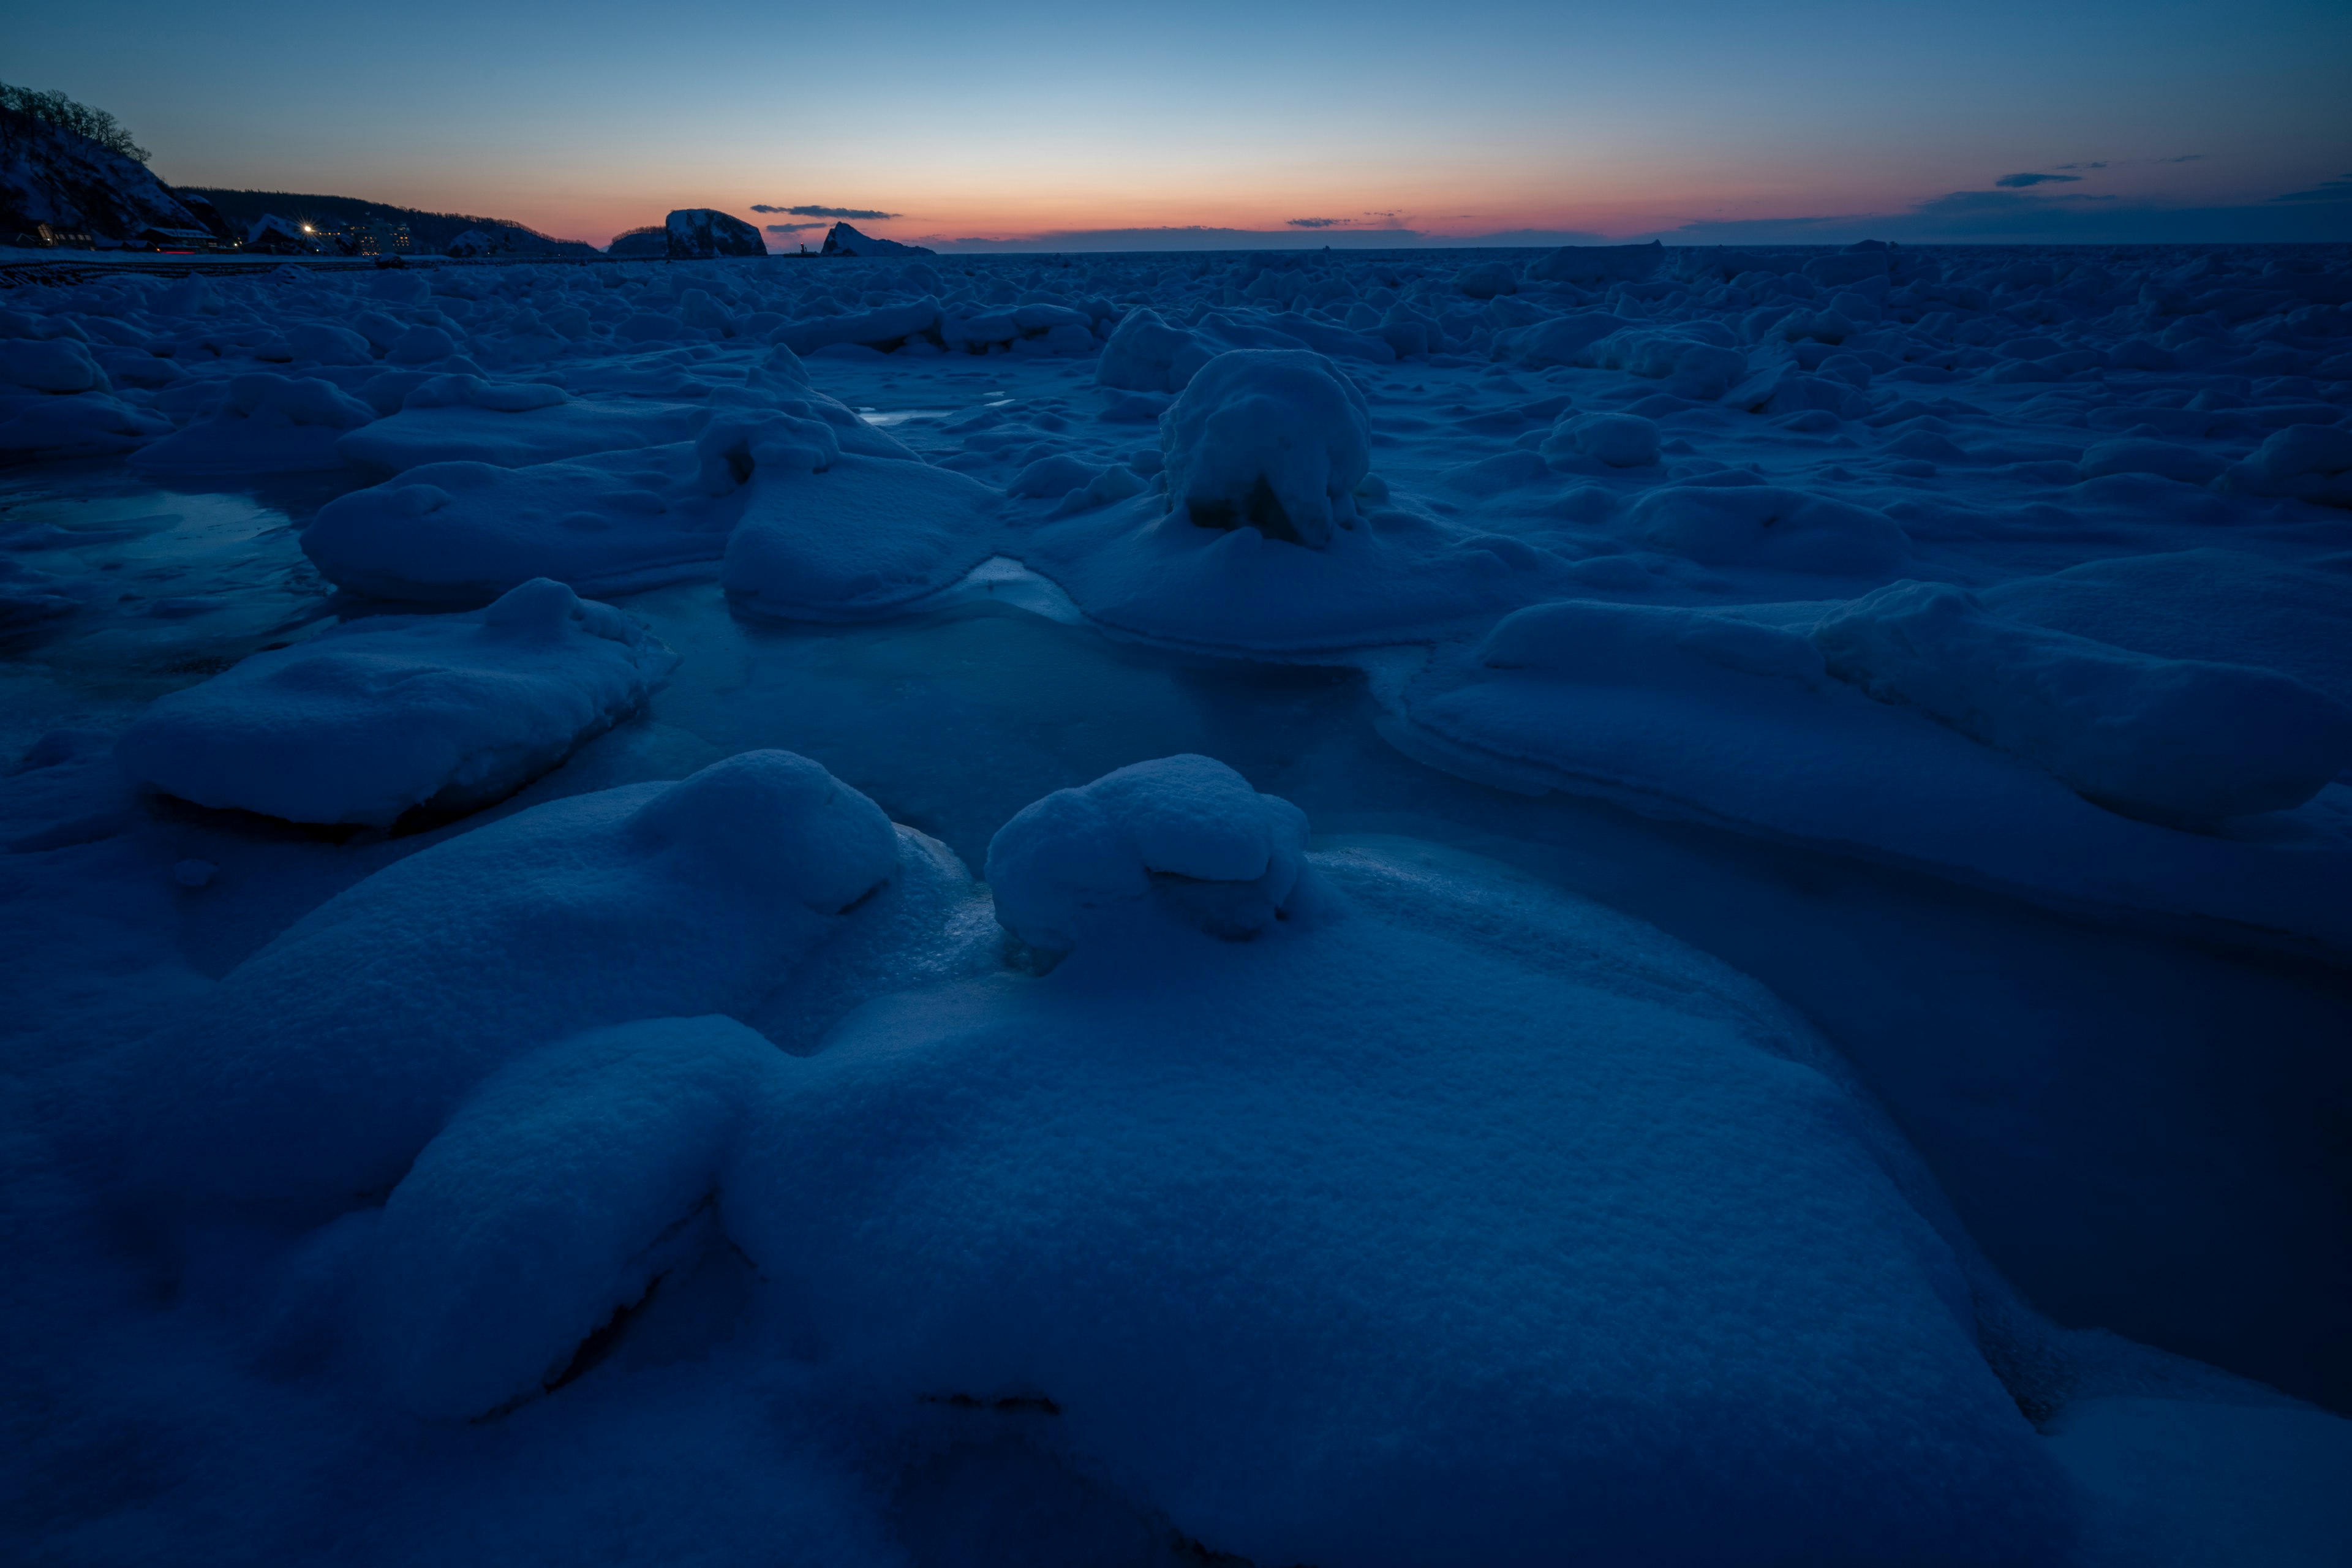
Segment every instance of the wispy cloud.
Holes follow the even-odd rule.
[[[826,224],[821,221],[808,221],[790,223],[772,223],[763,226],[767,233],[789,234],[827,227]]]
[[[1405,226],[1402,214],[1396,210],[1367,212],[1354,217],[1304,217],[1286,220],[1286,226],[1312,230],[1338,229],[1398,231]]]
[[[2062,164],[2055,166],[2062,170],[2102,170],[2109,166],[2105,161],[2095,161],[2093,162],[2079,162]]]
[[[880,220],[895,218],[903,215],[870,209],[857,209],[820,205],[803,205],[785,206],[755,204],[749,209],[759,214],[781,214],[807,217],[856,220]]]
[[[2021,173],[2002,176],[1992,182],[1997,187],[2016,189],[2030,187],[2048,183],[2069,183],[2080,181],[2081,176],[2073,174],[2039,173]]]
[[[2333,202],[2352,200],[2352,174],[2347,174],[2309,189],[2284,194],[2273,197],[2271,201],[2284,203]]]
[[[1987,190],[1955,192],[1922,202],[1905,212],[1734,220],[1701,220],[1636,238],[1660,238],[1669,245],[1823,245],[1874,238],[1916,243],[2220,243],[2330,242],[2352,239],[2352,191],[2339,191],[2352,177],[2319,187],[2323,194],[2230,206],[2173,207],[2080,195]]]
[[[1605,245],[1612,242],[1598,232],[1556,229],[1521,228],[1459,237],[1428,237],[1429,243],[1438,246],[1479,247],[1556,247],[1567,245]]]
[[[1112,229],[1058,230],[1012,237],[919,237],[918,243],[965,252],[1014,251],[1038,253],[1298,248],[1331,245],[1370,249],[1429,244],[1433,237],[1407,229],[1336,226],[1331,228],[1254,230],[1192,225]]]
[[[2188,154],[2157,159],[2152,161],[2161,163],[2182,163],[2202,160],[2208,155],[2202,154]]]
[[[1562,229],[1519,229],[1477,234],[1439,234],[1394,225],[1390,221],[1370,224],[1341,221],[1326,227],[1285,226],[1278,229],[1256,230],[1195,226],[1120,229],[1060,230],[1013,237],[923,236],[916,242],[951,251],[1055,253],[1280,249],[1332,247],[1362,250],[1440,250],[1455,248],[1535,247],[1611,243],[1600,233]],[[1391,220],[1393,214],[1369,214],[1367,217]]]

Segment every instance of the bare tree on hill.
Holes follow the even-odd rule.
[[[127,129],[107,111],[81,104],[60,91],[40,91],[0,82],[0,114],[26,117],[55,125],[85,138],[108,150],[144,164],[152,154],[134,142]]]

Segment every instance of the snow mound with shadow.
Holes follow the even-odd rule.
[[[185,1022],[134,1049],[124,1084],[128,1190],[154,1213],[198,1217],[235,1208],[320,1220],[391,1192],[480,1079],[548,1040],[639,1018],[751,1011],[898,869],[901,840],[879,808],[804,758],[775,751],[740,753],[677,783],[633,785],[541,805],[399,860],[320,906],[236,968]]]
[[[1330,363],[1318,355],[1283,351],[1241,351],[1213,358],[1189,382],[1161,421],[1169,509],[1204,529],[1254,528],[1264,537],[1317,549],[1327,547],[1336,531],[1354,526],[1355,490],[1370,472],[1370,420],[1361,393]]]
[[[2163,921],[2236,923],[2251,934],[2352,948],[2352,922],[2329,887],[2352,868],[2352,795],[2328,779],[2347,763],[2343,706],[2308,685],[2266,669],[2157,658],[1975,611],[1920,629],[1875,611],[1966,596],[1941,585],[1901,584],[1849,605],[1805,603],[1715,609],[1565,600],[1508,616],[1473,652],[1442,658],[1402,688],[1392,741],[1444,767],[1524,788],[1568,787],[1602,795],[1657,814],[1727,822],[2006,889],[2063,907],[2122,905]],[[2166,823],[2137,820],[2086,800],[2084,790]]]
[[[1812,1065],[1820,1047],[1754,988],[1648,929],[1576,900],[1466,878],[1443,859],[1355,849],[1296,857],[1300,818],[1202,758],[1140,765],[1031,807],[991,849],[1015,930],[1074,950],[1043,979],[999,978],[869,1004],[818,1055],[773,1076],[721,1183],[729,1234],[777,1285],[782,1333],[821,1350],[829,1381],[877,1412],[918,1413],[940,1396],[1055,1412],[1028,1432],[1074,1469],[1137,1493],[1190,1538],[1256,1562],[1553,1562],[1563,1552],[1695,1561],[1738,1553],[1760,1534],[1811,1561],[2061,1561],[2067,1528],[2055,1476],[1979,1352],[1964,1270],[1875,1152],[1872,1116]]]
[[[693,447],[682,443],[513,468],[476,461],[433,462],[410,469],[395,480],[339,497],[323,507],[302,534],[302,550],[328,580],[356,593],[391,601],[476,605],[534,577],[553,578],[583,593],[618,593],[710,572],[724,552],[736,512],[695,483],[701,467]]]
[[[1990,615],[1972,596],[1948,584],[1903,582],[1878,590],[1824,616],[1811,635],[1832,673],[1884,700],[1915,706],[1981,742],[2035,762],[2090,800],[2155,820],[2203,821],[2299,807],[2352,765],[2352,709],[2290,676],[2252,666],[2156,658]]]
[[[563,584],[541,578],[520,585],[480,612],[438,616],[381,616],[347,623],[289,648],[257,654],[209,682],[160,698],[122,734],[116,755],[133,781],[206,806],[237,808],[299,822],[388,826],[413,807],[461,813],[506,796],[635,710],[677,664],[676,655],[633,619],[604,604],[582,601]]]

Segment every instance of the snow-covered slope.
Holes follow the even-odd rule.
[[[17,243],[16,236],[33,234],[39,226],[114,240],[133,238],[151,226],[203,232],[206,226],[143,163],[59,126],[22,114],[0,111],[0,242]]]

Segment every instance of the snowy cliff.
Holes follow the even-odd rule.
[[[58,230],[85,232],[106,241],[132,238],[150,226],[202,230],[205,226],[143,164],[61,126],[16,112],[0,110],[0,242],[37,234],[40,225]]]

